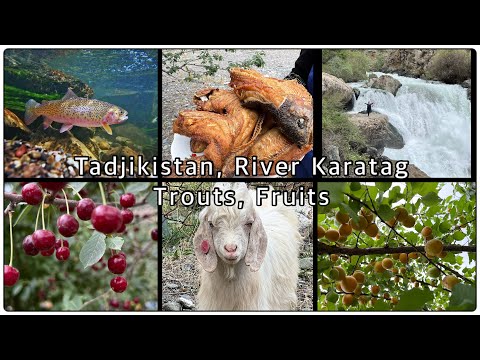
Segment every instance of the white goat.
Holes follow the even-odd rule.
[[[230,190],[235,191],[236,204],[230,207],[210,205],[199,213],[200,225],[194,237],[195,253],[202,267],[201,284],[198,296],[198,310],[291,310],[295,308],[298,271],[299,246],[301,237],[298,228],[298,219],[293,209],[279,204],[275,207],[271,205],[271,196],[263,202],[261,207],[256,206],[255,191],[249,191],[245,183],[221,183],[214,185],[223,191]],[[244,202],[242,210],[237,204],[240,199]]]

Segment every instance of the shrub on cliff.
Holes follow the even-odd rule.
[[[367,79],[366,72],[370,70],[371,60],[363,51],[355,50],[322,50],[322,71],[326,72],[342,79],[346,82],[353,82]]]
[[[427,69],[427,78],[444,82],[448,84],[455,84],[460,83],[471,77],[471,54],[470,50],[438,50],[432,58]]]
[[[350,160],[357,160],[361,158],[352,146],[359,147],[365,146],[365,141],[363,136],[355,125],[349,120],[347,115],[343,110],[343,106],[333,97],[326,98],[322,99],[322,147],[328,145],[334,145],[338,147],[341,157]]]

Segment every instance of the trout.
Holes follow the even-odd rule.
[[[73,126],[86,127],[103,127],[108,134],[112,135],[111,125],[124,123],[128,118],[127,111],[115,105],[105,102],[97,100],[78,97],[71,89],[68,89],[66,94],[61,100],[45,101],[40,104],[31,98],[26,104],[26,108],[24,121],[27,126],[40,116],[44,117],[43,127],[46,129],[54,122],[58,122],[63,124],[60,129],[60,133],[71,130]]]

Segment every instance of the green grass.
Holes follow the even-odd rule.
[[[367,79],[366,72],[369,71],[372,65],[369,57],[362,50],[324,50],[322,53],[322,71],[342,79],[346,82],[353,82]]]
[[[33,99],[38,102],[40,102],[43,100],[59,100],[59,94],[45,94],[37,93],[18,88],[14,86],[9,85],[5,85],[4,90],[4,94],[5,102],[4,107],[10,110],[23,111],[25,110],[25,104],[29,99]]]
[[[327,99],[322,99],[322,141],[327,142],[338,147],[341,155],[346,160],[365,160],[365,158],[358,154],[350,145],[350,143],[356,143],[363,147],[366,144],[363,136],[360,132],[358,128],[349,121],[348,116],[342,109],[338,102],[330,97]]]

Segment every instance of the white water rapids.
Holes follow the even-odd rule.
[[[396,96],[381,90],[361,87],[365,83],[352,83],[348,85],[360,89],[360,96],[355,102],[352,112],[359,112],[366,109],[365,103],[372,100],[374,104],[372,110],[388,116],[390,123],[396,127],[404,138],[405,146],[401,149],[385,149],[384,155],[395,160],[407,160],[422,170],[430,177],[452,178],[457,177],[471,177],[471,104],[467,97],[466,90],[459,85],[451,85],[388,74],[401,82],[402,86],[398,91]],[[379,77],[383,73],[376,73]]]

